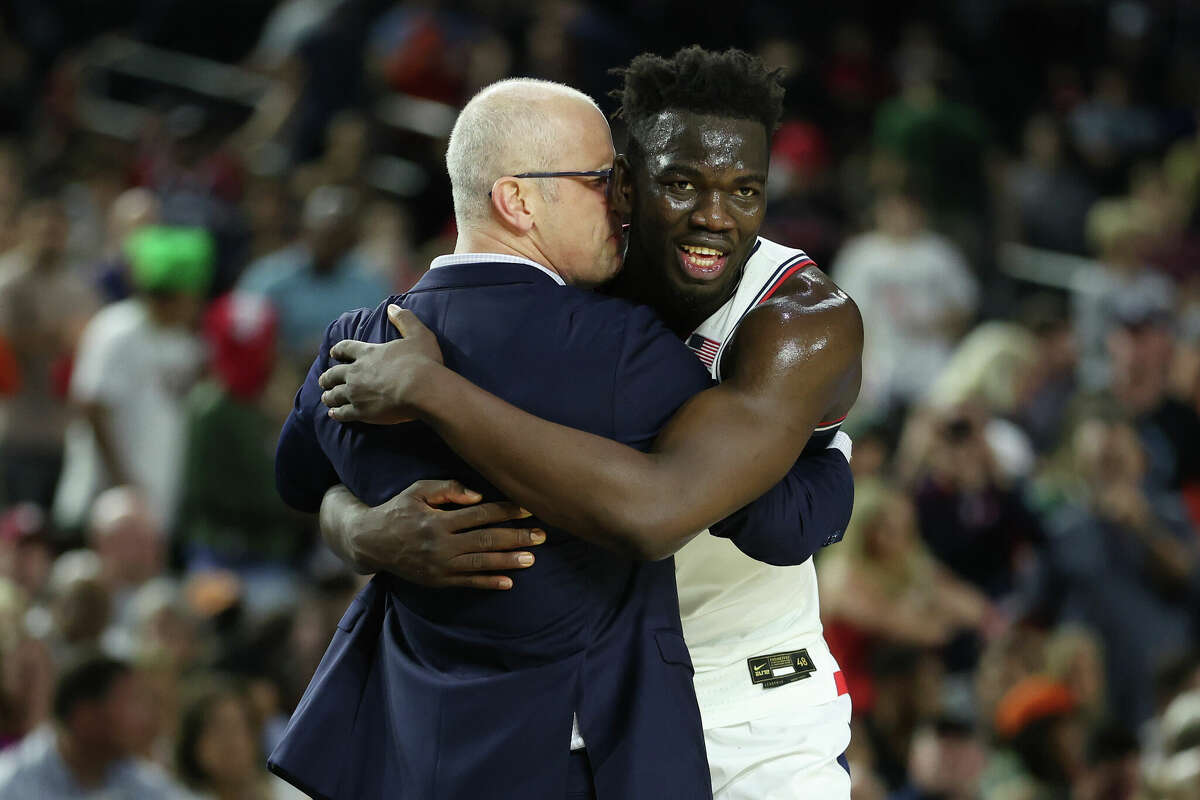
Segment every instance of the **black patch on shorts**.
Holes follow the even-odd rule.
[[[808,678],[816,669],[805,648],[795,651],[763,655],[747,659],[752,684],[761,684],[765,690]]]

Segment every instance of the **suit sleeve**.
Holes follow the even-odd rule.
[[[331,364],[329,350],[337,342],[352,336],[363,311],[345,313],[328,327],[315,360],[295,397],[293,408],[283,426],[277,446],[275,461],[275,476],[277,491],[286,504],[297,510],[310,513],[318,513],[325,492],[340,481],[336,468],[322,447],[316,425],[317,415],[324,414],[325,408],[321,401],[322,390],[318,382],[319,377]]]
[[[799,565],[822,547],[840,540],[850,520],[854,496],[853,478],[848,460],[838,449],[824,449],[817,453],[802,455],[780,482],[759,499],[710,527],[710,534],[730,539],[745,554],[759,561],[780,566]]]
[[[714,383],[699,361],[673,333],[646,307],[637,307],[627,320],[624,339],[614,381],[613,426],[616,440],[639,450],[648,451],[662,428],[681,406],[694,395],[711,387]]]

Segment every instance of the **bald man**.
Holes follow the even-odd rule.
[[[93,504],[88,525],[88,544],[100,558],[103,580],[113,594],[115,617],[118,623],[128,623],[129,605],[137,589],[162,574],[165,554],[165,536],[162,527],[144,495],[133,486],[112,487],[101,493]]]
[[[434,590],[380,571],[352,602],[269,764],[273,771],[318,798],[599,798],[686,800],[712,796],[688,650],[682,638],[672,560],[634,561],[560,530],[537,531],[539,569],[507,593],[493,594],[462,588]],[[376,343],[397,338],[387,312],[395,304],[415,313],[442,340],[447,366],[504,399],[541,417],[646,450],[664,423],[689,397],[711,385],[707,373],[691,353],[648,309],[583,291],[614,276],[619,266],[619,226],[607,199],[614,155],[608,124],[591,99],[563,85],[515,79],[486,88],[463,109],[450,138],[447,160],[459,233],[454,255],[441,257],[409,293],[342,316],[331,325],[281,434],[276,460],[277,486],[287,503],[315,513],[326,491],[339,483],[374,506],[429,475],[478,487],[485,501],[503,496],[423,424],[383,426],[343,425],[327,416],[317,378],[331,365],[329,349],[343,338]],[[475,502],[480,497],[443,481],[414,488],[430,504]],[[478,506],[445,512],[486,524]],[[343,553],[354,564],[370,564],[370,553]]]

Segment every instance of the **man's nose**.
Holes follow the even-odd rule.
[[[725,198],[721,192],[712,192],[701,195],[691,215],[691,221],[694,226],[714,231],[723,231],[732,229],[735,221],[724,203]]]

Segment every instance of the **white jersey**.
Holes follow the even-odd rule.
[[[711,535],[705,531],[674,555],[683,629],[695,669],[694,682],[705,729],[720,727],[763,718],[785,710],[829,703],[846,691],[838,666],[823,639],[815,570],[811,558],[799,566],[780,567],[759,562],[742,553],[730,540]],[[689,337],[688,344],[719,381],[722,354],[744,315],[769,298],[788,277],[813,263],[806,253],[759,238],[747,263],[736,293]],[[841,420],[821,427],[836,429]]]

